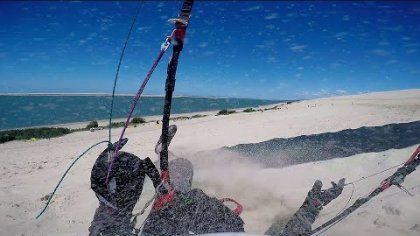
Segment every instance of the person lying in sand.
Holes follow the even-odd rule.
[[[99,201],[99,205],[89,228],[89,236],[106,235],[118,235],[125,236],[139,235],[135,228],[135,222],[131,221],[133,209],[141,194],[146,173],[151,178],[154,186],[157,190],[158,197],[169,193],[160,183],[159,173],[149,158],[142,160],[134,154],[120,151],[116,153],[117,157],[109,183],[105,183],[110,153],[120,149],[127,142],[126,138],[120,145],[116,143],[102,152],[97,159],[92,170],[91,179],[91,187]],[[225,206],[221,200],[210,197],[200,189],[192,189],[193,173],[193,164],[185,158],[177,158],[169,162],[169,171],[171,182],[170,188],[175,193],[175,197],[165,204],[159,207],[155,204],[147,218],[140,234],[145,236],[154,235],[180,235],[231,232],[244,232],[244,223],[238,213]],[[343,189],[345,180],[341,179],[338,184],[332,183],[332,187],[326,190],[322,190],[322,182],[317,180],[308,194],[303,204],[288,222],[283,229],[274,223],[266,232],[267,235],[280,235],[284,236],[299,235],[310,235],[312,231],[311,226],[324,206],[339,196]]]
[[[142,230],[141,235],[145,236],[158,235],[178,235],[201,234],[229,232],[244,232],[244,223],[240,216],[226,206],[220,200],[208,196],[200,189],[192,189],[193,173],[193,165],[189,160],[182,158],[177,158],[169,162],[169,170],[172,187],[176,194],[173,201],[159,209],[152,209],[145,222]],[[267,235],[279,235],[284,236],[307,235],[311,235],[312,231],[312,225],[323,207],[336,198],[341,194],[345,183],[345,179],[340,179],[337,184],[332,181],[332,187],[322,191],[322,182],[317,179],[308,194],[302,205],[282,230],[275,222],[265,233]]]

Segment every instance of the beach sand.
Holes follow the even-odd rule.
[[[407,159],[416,146],[376,153],[365,153],[345,158],[314,162],[282,168],[263,168],[254,163],[229,154],[213,156],[206,151],[239,144],[260,142],[275,138],[284,138],[359,128],[363,126],[377,126],[395,123],[402,123],[420,120],[420,90],[405,90],[309,100],[284,105],[277,109],[260,112],[231,114],[227,116],[209,116],[195,119],[175,121],[178,127],[178,132],[171,144],[170,150],[174,155],[190,158],[195,165],[195,185],[211,195],[219,198],[231,197],[242,203],[245,208],[242,215],[247,232],[263,233],[274,219],[285,220],[301,205],[306,194],[316,179],[322,180],[327,188],[331,181],[346,177],[349,182],[398,164]],[[74,166],[67,176],[48,209],[39,220],[34,219],[45,204],[44,196],[50,193],[70,163],[88,147],[108,138],[108,130],[99,130],[94,132],[77,132],[62,137],[31,142],[16,141],[0,144],[0,231],[0,235],[86,235],[98,202],[90,188],[90,172],[96,157],[104,149],[105,145],[94,148]],[[410,197],[394,186],[365,205],[328,231],[323,235],[420,235],[420,211],[417,206],[420,202],[419,170],[408,176],[404,184],[416,196]],[[139,126],[128,128],[125,136],[130,139],[123,151],[133,152],[141,158],[150,157],[157,160],[154,148],[162,127],[154,122]],[[324,208],[315,226],[335,216],[348,202],[353,203],[357,198],[365,196],[394,170],[356,183],[351,200],[352,187],[348,185],[340,197]],[[146,181],[144,191],[134,212],[138,212],[153,193],[150,181]],[[117,141],[121,129],[112,129],[112,140]]]

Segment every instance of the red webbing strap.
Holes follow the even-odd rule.
[[[243,211],[243,207],[240,203],[233,199],[229,198],[223,198],[219,200],[223,203],[224,202],[233,202],[236,206],[237,207],[233,210],[232,211],[235,215],[239,216],[242,212]]]

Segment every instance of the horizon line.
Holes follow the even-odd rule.
[[[72,93],[52,92],[19,92],[1,93],[0,91],[0,96],[112,96],[112,93]],[[292,101],[303,100],[301,99],[274,99],[252,98],[229,97],[225,96],[209,96],[187,95],[175,95],[172,97],[177,98],[204,98],[223,99],[227,99],[225,98],[232,99],[251,99],[260,100],[281,101]],[[144,94],[146,95],[141,95],[144,97],[165,97],[165,94]],[[114,96],[134,96],[137,94],[130,94],[123,93],[119,94],[114,94]]]

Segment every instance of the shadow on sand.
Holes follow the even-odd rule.
[[[230,147],[223,147],[221,151],[228,151],[233,152],[256,161],[266,167],[281,167],[308,162],[332,159],[346,157],[362,153],[375,152],[379,152],[391,149],[402,149],[420,143],[420,121],[414,121],[416,122],[392,124],[374,127],[363,127],[356,129],[349,129],[333,133],[326,133],[310,135],[305,135],[286,139],[282,138],[278,138],[258,143],[242,144]]]

